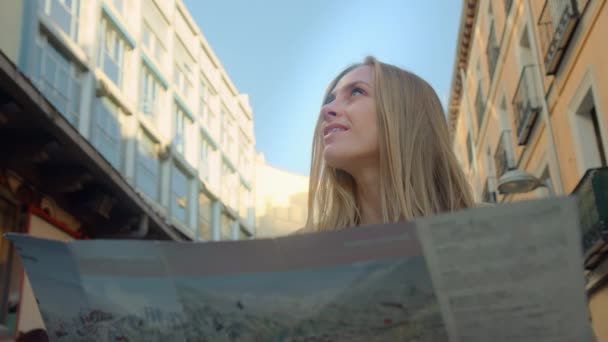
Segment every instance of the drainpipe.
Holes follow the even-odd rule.
[[[549,109],[546,97],[543,89],[542,104],[543,108],[542,113],[543,118],[548,131],[548,138],[551,151],[551,159],[556,167],[555,171],[555,175],[557,179],[555,193],[558,194],[563,194],[563,187],[561,173],[557,151],[555,145],[555,140],[549,114]],[[538,66],[538,72],[536,73],[537,85],[543,85],[543,79],[540,71],[541,69],[542,62],[539,55],[536,37],[534,33],[533,26],[531,26],[528,33],[532,43],[534,56]],[[528,17],[528,25],[534,25],[534,19],[532,16],[530,0],[524,1],[525,7],[525,11]]]

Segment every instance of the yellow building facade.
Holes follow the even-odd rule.
[[[303,227],[306,223],[309,177],[295,173],[273,166],[266,161],[262,153],[257,154],[255,168],[255,190],[256,238],[270,238],[288,235]]]
[[[605,177],[606,169],[600,169],[597,174],[588,170],[607,167],[608,131],[608,48],[606,43],[608,35],[608,3],[604,0],[464,0],[463,5],[447,115],[455,152],[468,177],[477,201],[499,203],[557,195],[579,195],[584,200],[582,193],[586,183],[593,184],[594,201],[608,193],[608,187],[590,177]],[[608,210],[606,200],[592,207],[596,215],[593,234],[583,233],[591,319],[599,341],[608,341],[608,289],[605,285],[608,272],[606,222],[601,219]],[[526,175],[535,181],[526,189],[514,189],[508,180],[515,172]]]

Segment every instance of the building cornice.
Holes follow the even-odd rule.
[[[479,5],[479,0],[463,0],[463,6],[461,16],[454,64],[447,113],[447,118],[449,127],[450,137],[453,138],[456,124],[458,118],[463,88],[462,80],[460,76],[460,69],[466,70],[470,55],[471,47],[473,43],[474,29],[477,14]]]

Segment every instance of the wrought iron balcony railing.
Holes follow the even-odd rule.
[[[514,115],[515,127],[517,131],[518,145],[525,145],[527,142],[533,127],[540,112],[542,107],[541,102],[540,90],[535,73],[537,72],[536,65],[527,65],[522,70],[516,91],[512,102],[514,110]]]
[[[576,197],[579,209],[583,251],[585,258],[585,268],[592,269],[602,260],[601,256],[608,253],[608,167],[591,169],[586,172],[574,189],[573,193]]]
[[[547,75],[554,75],[556,72],[578,22],[580,17],[580,9],[584,7],[589,0],[546,0],[537,23],[540,39],[541,50]]]

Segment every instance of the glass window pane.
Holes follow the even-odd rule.
[[[50,16],[68,36],[72,36],[72,13],[71,15],[72,7],[70,3],[70,5],[66,5],[62,3],[58,0],[51,0],[50,7]]]
[[[106,53],[104,60],[104,62],[103,69],[106,74],[116,85],[120,86],[120,68],[118,64],[107,54]]]
[[[118,111],[117,106],[107,100],[97,102],[93,127],[92,136],[93,144],[98,150],[115,168],[119,168],[121,157],[121,147],[122,139],[118,117]]]
[[[202,192],[199,196],[199,237],[204,240],[211,240],[212,236],[211,227],[211,208],[212,202],[210,198],[203,193]]]
[[[137,166],[136,183],[139,189],[147,195],[151,200],[158,200],[159,164],[156,153],[156,144],[147,133],[142,132],[142,136],[140,139],[138,146],[138,159]]]
[[[188,192],[188,180],[184,174],[180,169],[175,166],[173,166],[171,182],[171,212],[174,218],[183,223],[187,225]]]
[[[221,219],[220,225],[221,225],[220,233],[222,241],[223,240],[232,240],[232,222],[233,222],[231,218],[225,214],[222,214]]]

